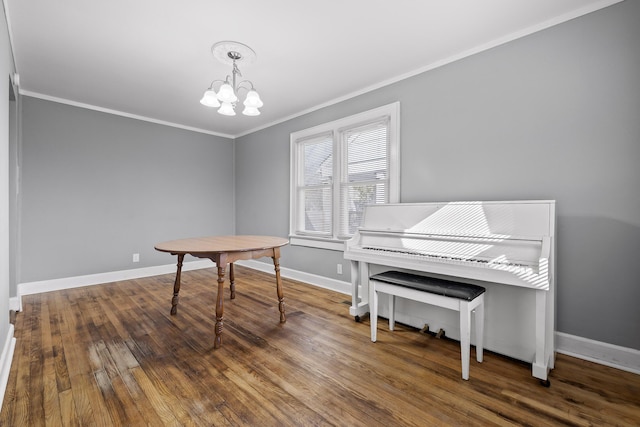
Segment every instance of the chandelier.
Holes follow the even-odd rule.
[[[200,103],[208,107],[218,108],[218,113],[229,116],[236,116],[235,108],[239,98],[238,96],[241,89],[247,91],[243,102],[244,108],[242,114],[249,116],[256,116],[260,114],[259,108],[263,106],[263,104],[258,93],[255,89],[252,82],[248,80],[244,80],[237,83],[237,77],[242,75],[238,67],[237,63],[244,61],[245,63],[249,64],[255,61],[256,55],[252,49],[244,44],[232,41],[223,41],[214,44],[211,49],[212,55],[217,59],[224,64],[231,65],[232,69],[231,75],[227,75],[225,80],[216,80],[212,81],[208,89],[205,91]],[[213,87],[219,84],[217,92]]]

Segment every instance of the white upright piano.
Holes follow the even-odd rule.
[[[431,203],[407,203],[370,205],[366,207],[361,226],[352,238],[345,243],[344,258],[351,261],[352,301],[350,312],[357,320],[369,310],[369,275],[386,270],[399,269],[442,278],[481,285],[487,288],[485,303],[485,349],[532,363],[532,375],[548,385],[548,371],[554,367],[555,351],[554,341],[555,319],[555,201],[536,201],[478,201]]]

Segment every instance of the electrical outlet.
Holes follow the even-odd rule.
[[[337,266],[337,274],[341,275],[342,273],[342,264],[338,263]]]
[[[140,257],[139,253],[134,253],[132,259],[133,262],[136,263],[140,261]]]

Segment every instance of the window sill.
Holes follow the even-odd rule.
[[[290,244],[294,246],[301,246],[332,250],[339,251],[343,252],[345,247],[345,240],[332,239],[320,238],[316,238],[308,236],[290,235],[289,238]]]

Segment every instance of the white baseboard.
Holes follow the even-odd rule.
[[[555,332],[556,344],[556,352],[589,361],[637,374],[640,374],[640,350],[628,348],[575,336],[560,332]]]
[[[6,337],[4,341],[4,345],[2,349],[2,353],[0,356],[0,407],[1,409],[4,398],[9,378],[11,365],[16,344],[16,339],[14,336],[14,325],[9,324],[9,329]]]
[[[555,332],[556,352],[634,373],[640,374],[640,351],[563,333]],[[21,312],[21,296],[25,295],[132,279],[174,273],[176,269],[175,263],[160,266],[104,273],[91,275],[18,284],[18,297],[10,298],[10,308]],[[351,294],[351,283],[328,278],[321,276],[281,267],[280,272],[282,277],[300,281],[312,285],[349,295]],[[238,265],[275,275],[273,264],[261,262],[256,260],[237,261]],[[183,271],[193,270],[212,267],[214,265],[208,259],[183,263]],[[13,325],[10,336],[13,337]]]
[[[57,279],[30,282],[18,284],[18,299],[21,308],[21,296],[33,294],[93,285],[153,276],[167,274],[175,273],[176,269],[176,264],[168,264],[166,265],[111,272]],[[186,271],[212,267],[214,265],[208,260],[199,260],[197,261],[185,262],[182,267],[182,271]]]
[[[22,311],[21,298],[17,297],[11,297],[9,300],[9,310],[12,310],[17,312]]]
[[[326,277],[287,268],[281,267],[280,272],[282,277],[307,283],[319,287],[335,291],[341,293],[351,295],[351,283],[328,278]],[[275,275],[274,267],[272,263],[266,263],[254,260],[246,260],[244,261],[238,261],[236,264],[271,274]]]

